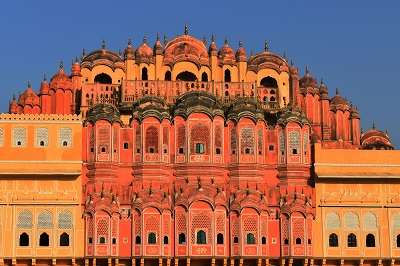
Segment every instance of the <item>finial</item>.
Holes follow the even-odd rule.
[[[372,121],[372,129],[376,130],[374,129],[376,129],[375,125],[375,121]]]
[[[128,46],[131,46],[132,45],[132,41],[131,38],[128,38]]]
[[[239,47],[243,47],[243,44],[241,40],[239,40]]]
[[[305,67],[305,73],[308,74],[309,74],[309,70],[307,64]]]
[[[143,38],[143,43],[147,44],[147,36],[145,34]]]
[[[321,85],[324,84],[323,77],[322,79],[321,77],[320,82]]]
[[[47,81],[47,77],[45,72],[43,75],[43,81]]]
[[[78,61],[78,57],[76,55],[75,59],[75,63],[76,63],[80,62]]]
[[[336,95],[339,95],[339,90],[340,89],[336,88]]]
[[[185,24],[184,31],[184,35],[188,35],[189,33],[189,29],[187,24]]]
[[[101,48],[104,49],[106,49],[106,44],[105,40],[102,40]]]
[[[264,45],[264,50],[266,53],[269,49],[269,44],[267,40],[265,40]]]
[[[31,88],[31,84],[29,79],[27,82],[27,87],[30,88]]]
[[[224,44],[227,45],[228,45],[228,41],[227,37],[225,37]]]
[[[253,57],[254,53],[254,51],[252,49],[250,52],[250,57]]]
[[[211,42],[215,42],[215,35],[213,33],[211,37]]]
[[[64,67],[63,60],[60,60],[59,69],[63,69]]]
[[[13,93],[13,94],[13,98],[12,98],[14,102],[16,99],[15,93]]]
[[[83,48],[82,51],[82,57],[85,57],[86,53],[85,48]]]
[[[165,33],[163,37],[164,47],[167,43],[167,37]]]
[[[156,37],[156,41],[159,41],[160,40],[159,33],[157,31]]]

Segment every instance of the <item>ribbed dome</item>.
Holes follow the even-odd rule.
[[[129,59],[129,60],[134,58],[134,49],[131,42],[131,39],[129,39],[128,42],[128,44],[124,51],[124,57],[125,59]]]
[[[243,46],[242,42],[240,40],[239,45],[239,47],[237,51],[236,52],[235,57],[236,55],[236,60],[240,62],[246,62],[247,58],[246,51],[244,47]]]
[[[336,90],[336,94],[331,100],[331,105],[348,105],[348,103],[346,99],[345,99],[339,94],[339,90],[337,88]]]
[[[211,42],[209,48],[209,54],[215,56],[217,55],[218,51],[217,46],[216,44],[214,35],[212,35]]]
[[[153,48],[153,51],[155,55],[162,55],[163,53],[163,47],[159,38],[159,36],[157,33],[157,38]]]
[[[218,53],[221,58],[222,56],[222,59],[234,59],[235,57],[234,51],[233,50],[229,45],[227,40],[226,38],[224,44],[221,48]]]
[[[39,105],[39,98],[35,92],[33,90],[30,85],[31,84],[28,84],[28,88],[20,95],[18,100],[18,104],[23,106],[26,105]]]
[[[144,36],[143,42],[137,49],[135,53],[136,58],[149,58],[153,56],[153,52],[152,48],[148,46],[147,42],[147,38],[145,37]]]
[[[306,66],[306,71],[304,77],[301,78],[299,82],[300,83],[300,87],[305,88],[310,87],[314,88],[317,87],[317,82],[310,72]]]

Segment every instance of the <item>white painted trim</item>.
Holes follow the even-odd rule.
[[[360,163],[361,164],[355,164],[337,163],[314,163],[314,166],[319,167],[317,166],[321,166],[340,167],[400,167],[400,164],[383,164],[385,163],[379,164],[367,164],[369,163],[364,164]]]

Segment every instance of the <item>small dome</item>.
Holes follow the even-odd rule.
[[[154,46],[153,51],[155,55],[162,55],[163,53],[163,47],[159,38],[159,36],[157,33],[157,38],[155,43]]]
[[[217,46],[216,44],[214,35],[212,35],[211,42],[209,48],[209,54],[213,56],[216,56],[218,52]]]
[[[228,41],[226,38],[224,44],[221,48],[218,53],[218,54],[223,60],[226,59],[234,59],[235,57],[233,49],[229,46]]]
[[[47,79],[45,75],[44,78],[42,82],[41,81],[40,94],[48,94],[49,90],[50,86],[49,88],[49,82],[48,84]]]
[[[363,133],[360,140],[361,142],[362,149],[366,149],[371,150],[373,149],[378,150],[390,150],[394,149],[394,145],[391,142],[391,140],[387,132],[382,131],[375,128],[374,122],[372,128]]]
[[[346,99],[342,97],[339,93],[339,91],[340,90],[336,89],[336,94],[331,100],[331,105],[348,105],[348,103]]]
[[[57,73],[51,78],[50,83],[50,88],[63,88],[64,90],[67,89],[72,89],[72,82],[68,75],[65,72],[63,67],[63,63],[61,61],[60,66],[60,67]]]
[[[135,53],[136,59],[140,61],[144,59],[145,60],[147,60],[153,57],[153,52],[152,48],[148,46],[147,42],[147,38],[145,37],[144,36],[143,42],[137,49]]]
[[[240,40],[239,45],[239,47],[237,51],[236,52],[235,57],[236,55],[236,60],[240,62],[246,62],[247,60],[246,51],[244,47],[243,46],[242,42]]]
[[[28,88],[20,95],[18,100],[18,104],[22,106],[27,105],[38,105],[39,103],[39,98],[37,95],[33,90],[29,82],[28,84]]]
[[[65,73],[63,65],[63,63],[61,60],[60,65],[58,72],[51,78],[51,82],[56,81],[64,81],[69,79],[68,75]]]
[[[134,58],[134,49],[131,42],[131,39],[129,39],[128,42],[128,44],[124,51],[124,58],[130,60]]]
[[[81,76],[81,68],[78,58],[75,58],[75,62],[73,64],[71,68],[71,72],[72,76]]]
[[[328,89],[326,85],[323,81],[322,79],[319,86],[319,91],[321,95],[328,95]]]
[[[300,87],[303,88],[311,87],[313,88],[317,87],[317,83],[315,79],[310,72],[306,66],[306,71],[304,77],[301,78],[299,82],[300,83]]]

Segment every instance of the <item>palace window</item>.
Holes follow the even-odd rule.
[[[357,238],[355,234],[351,233],[350,233],[347,238],[347,246],[350,247],[357,247]]]
[[[367,234],[366,239],[366,247],[375,247],[375,236],[372,234]]]
[[[2,128],[0,128],[0,147],[2,147],[4,143],[4,129]]]
[[[287,245],[289,244],[289,240],[287,239],[288,238],[284,239],[284,244]]]
[[[99,74],[95,76],[94,81],[95,83],[106,84],[111,84],[112,82],[112,80],[110,76],[104,73],[100,73],[102,74]]]
[[[171,81],[172,80],[171,76],[171,72],[170,71],[166,71],[165,76],[164,80],[165,79],[167,81]]]
[[[71,147],[72,145],[72,129],[70,128],[60,128],[59,135],[59,140],[60,146],[65,147]]]
[[[142,80],[148,80],[148,71],[146,67],[143,67],[142,70],[141,76]]]
[[[224,82],[231,82],[231,73],[229,69],[226,69],[224,72]]]
[[[29,246],[29,236],[28,234],[24,232],[24,233],[21,234],[19,238],[19,246]]]
[[[266,243],[266,238],[264,235],[261,240],[261,242],[264,246]]]
[[[43,147],[48,146],[48,129],[46,128],[37,128],[35,134],[36,132],[36,140],[35,142],[37,147]]]
[[[168,236],[164,236],[163,241],[164,244],[168,244],[169,242]]]
[[[297,238],[296,237],[295,244],[299,245],[303,243],[302,242],[301,238]]]
[[[26,146],[26,129],[24,128],[14,128],[13,131],[13,141],[14,147],[22,147]]]
[[[99,238],[99,242],[98,240],[99,244],[105,244],[106,242],[106,238],[104,236],[100,236]]]
[[[208,76],[206,72],[203,72],[201,77],[201,81],[203,82],[207,82],[208,80]]]
[[[124,142],[123,147],[124,149],[128,149],[129,147],[129,146],[128,142]]]
[[[254,154],[255,139],[254,132],[253,128],[242,128],[240,133],[241,149],[241,153],[244,154]]]
[[[253,233],[248,233],[247,236],[247,244],[256,244],[255,238]]]
[[[51,228],[53,227],[52,216],[51,212],[47,211],[42,211],[38,216],[38,228]]]
[[[20,228],[24,228],[28,229],[32,228],[33,221],[32,214],[29,210],[24,210],[20,212],[18,216],[18,220],[17,227]]]
[[[158,129],[154,126],[149,126],[146,130],[146,145],[145,147],[147,152],[152,153],[158,153],[159,140],[159,136]]]
[[[239,241],[237,236],[235,236],[233,240],[234,244],[238,244]]]
[[[116,238],[112,238],[112,243],[114,246],[117,242],[117,239]]]
[[[150,232],[148,235],[148,244],[156,244],[157,240],[156,242],[156,234],[154,232]]]
[[[299,150],[300,150],[300,135],[299,131],[290,131],[289,134],[288,139],[290,151],[291,151],[292,155],[297,155]]]
[[[185,244],[186,242],[186,238],[184,233],[180,233],[178,237],[178,243],[181,244]]]
[[[224,237],[222,233],[218,233],[217,236],[217,244],[223,244],[224,242]]]
[[[63,211],[58,214],[58,228],[61,229],[71,229],[72,227],[72,213],[69,211]]]
[[[68,234],[64,232],[64,234],[63,232],[60,236],[60,246],[69,246],[69,236]]]
[[[221,148],[216,148],[216,153],[217,155],[221,154]]]
[[[88,239],[88,244],[92,244],[93,243],[93,239],[94,238],[90,237]]]
[[[398,236],[397,234],[396,241],[396,247],[398,247],[399,249],[400,245],[400,233]]]
[[[197,233],[196,242],[198,244],[206,244],[206,234],[203,230],[199,230]]]
[[[359,220],[358,215],[352,212],[346,212],[344,216],[344,222],[346,227],[354,229],[359,228]]]
[[[136,236],[135,240],[135,244],[141,244],[141,237],[140,236]]]
[[[204,143],[196,143],[195,150],[197,154],[203,154],[205,151]]]
[[[42,233],[39,238],[39,246],[49,246],[49,235],[46,233]]]
[[[264,77],[260,82],[260,85],[267,88],[278,88],[278,85],[276,79],[273,78],[269,76],[268,77]]]
[[[334,212],[333,212],[326,214],[326,228],[329,229],[336,229],[340,227],[340,220],[338,214]]]

